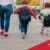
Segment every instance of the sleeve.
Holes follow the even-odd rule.
[[[38,17],[40,20],[42,16],[43,17],[45,12],[43,11],[45,10],[41,10],[41,12],[40,12]]]
[[[19,8],[14,10],[14,13],[17,14],[18,14],[18,13],[21,9],[26,7],[27,6],[23,6]]]
[[[31,15],[35,18],[36,18],[36,16],[34,12],[29,8],[28,9]]]
[[[42,10],[40,13],[41,16],[43,16],[45,12],[45,10]]]
[[[21,9],[22,8],[17,8],[19,9],[14,10],[14,14],[18,14]]]

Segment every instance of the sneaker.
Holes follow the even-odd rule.
[[[24,35],[23,37],[22,35],[22,39],[25,39]]]
[[[41,34],[44,34],[42,31]]]
[[[25,35],[26,36],[23,32],[22,34],[22,39],[25,39]]]
[[[0,35],[4,35],[4,34],[3,30],[1,33],[0,31]]]
[[[48,36],[48,33],[47,33],[44,35]]]
[[[8,33],[7,35],[5,32],[4,37],[8,37]]]
[[[42,34],[44,34],[44,30],[42,28],[41,33]]]
[[[48,30],[45,30],[45,35],[48,36],[49,32]]]

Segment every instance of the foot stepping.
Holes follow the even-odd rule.
[[[8,34],[4,34],[4,37],[8,37]]]
[[[0,32],[0,35],[4,35],[4,32]]]

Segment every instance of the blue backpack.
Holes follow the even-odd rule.
[[[21,8],[20,12],[19,10],[19,15],[20,21],[25,22],[23,21],[27,22],[31,21],[31,15],[29,11],[25,8]]]

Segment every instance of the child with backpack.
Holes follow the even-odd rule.
[[[25,38],[25,36],[27,35],[27,29],[30,21],[31,21],[31,15],[33,15],[34,18],[36,19],[35,13],[29,7],[26,6],[24,6],[15,11],[15,13],[17,13],[17,10],[19,15],[19,21],[20,21],[19,28],[21,30],[21,33],[22,33],[22,38]],[[18,11],[19,10],[19,11]]]
[[[40,12],[39,19],[41,20],[42,24],[43,25],[41,30],[41,34],[43,34],[45,29],[46,29],[45,35],[46,34],[48,37],[49,30],[48,29],[50,26],[50,3],[45,3],[45,9],[44,9]]]

